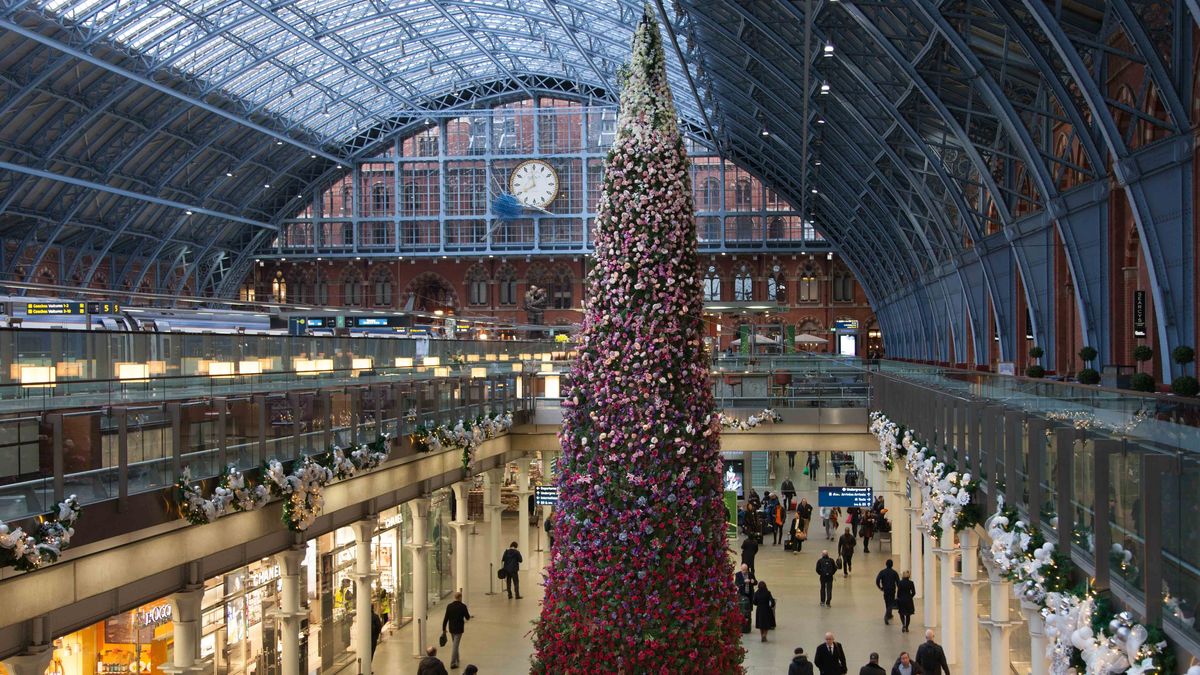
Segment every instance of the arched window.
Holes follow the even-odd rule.
[[[512,306],[517,304],[517,279],[515,270],[509,265],[505,264],[500,269],[497,275],[497,283],[499,295],[499,305]]]
[[[798,302],[820,302],[819,284],[817,274],[812,265],[807,265],[802,271],[799,284]]]
[[[294,301],[300,304],[306,304],[314,301],[314,285],[316,273],[313,269],[309,268],[301,272],[296,282],[294,292]]]
[[[339,214],[343,216],[352,214],[353,210],[353,188],[349,185],[344,185],[341,191],[341,201],[338,206]]]
[[[393,303],[393,281],[391,273],[388,269],[382,268],[375,271],[372,276],[373,305],[380,307],[390,307]]]
[[[839,269],[834,273],[833,280],[833,289],[832,298],[834,302],[852,302],[854,299],[854,278],[847,270]]]
[[[391,191],[388,185],[381,182],[376,182],[371,189],[371,202],[373,215],[386,215],[390,213],[391,209]]]
[[[768,298],[779,304],[787,304],[787,292],[786,279],[784,273],[779,265],[774,265],[767,280],[767,290]]]
[[[551,306],[556,309],[567,309],[571,308],[573,301],[573,290],[574,280],[570,270],[564,267],[560,267],[557,271],[551,283],[550,289]]]
[[[734,280],[734,301],[753,301],[753,281],[749,270],[746,266],[742,266],[735,275]]]
[[[342,306],[358,307],[362,305],[363,298],[362,291],[363,282],[361,274],[356,270],[348,270],[343,277],[342,300]]]
[[[707,211],[720,211],[720,202],[721,184],[718,178],[710,176],[704,179],[703,188],[701,195],[701,203],[698,210]]]
[[[752,205],[752,186],[751,181],[747,178],[739,178],[735,185],[735,208],[740,210],[749,209]]]
[[[239,290],[239,299],[244,302],[256,302],[256,290],[252,281],[248,281],[242,285]]]
[[[272,281],[272,297],[274,302],[279,303],[287,303],[287,282],[283,275],[282,271],[276,271],[275,275]]]
[[[721,300],[721,280],[717,269],[714,265],[710,265],[707,269],[703,281],[704,301],[709,302],[716,302]]]
[[[490,304],[489,281],[488,273],[482,264],[475,264],[468,272],[466,277],[468,289],[468,301],[470,305],[482,306]]]

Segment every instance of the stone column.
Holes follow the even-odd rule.
[[[305,552],[301,545],[275,555],[275,559],[280,571],[281,586],[280,607],[276,614],[280,624],[281,656],[282,675],[300,675],[299,632],[302,618],[306,615],[301,608],[301,568]]]
[[[891,542],[891,557],[894,562],[896,570],[902,572],[909,569],[912,561],[909,539],[909,530],[908,513],[903,506],[904,498],[902,489],[904,484],[900,469],[895,468],[884,477],[887,487],[887,494],[885,498],[885,506],[888,512],[884,515],[892,521]]]
[[[489,469],[485,474],[485,520],[489,523],[488,542],[488,554],[489,560],[498,561],[500,552],[504,548],[501,539],[501,530],[503,507],[500,497],[500,490],[504,475],[504,468]],[[496,572],[495,568],[489,567],[489,584],[491,584]]]
[[[355,600],[354,639],[362,673],[369,675],[372,671],[372,581],[378,576],[373,567],[373,558],[371,554],[371,545],[378,522],[378,516],[372,515],[351,525],[356,539],[355,562]]]
[[[173,594],[170,599],[172,611],[173,651],[173,665],[162,667],[163,672],[176,673],[187,673],[200,672],[204,669],[197,663],[199,655],[199,645],[201,633],[201,609],[203,594],[203,586],[189,585],[184,591]]]
[[[959,595],[961,628],[959,670],[965,673],[979,672],[978,663],[979,639],[979,622],[977,608],[979,589],[984,582],[978,578],[979,537],[972,528],[959,533],[959,549],[961,557],[961,576],[955,580]]]
[[[1011,620],[1010,611],[1011,584],[1001,575],[999,569],[993,565],[988,565],[990,600],[990,615],[985,619],[981,619],[980,623],[988,628],[990,635],[990,675],[1010,675],[1011,671],[1010,638],[1012,629],[1020,623]],[[985,561],[989,558],[985,555]]]
[[[530,458],[521,458],[516,461],[518,468],[518,489],[517,493],[519,518],[518,543],[519,550],[525,559],[531,560],[532,552],[529,546],[530,536],[530,521],[528,505],[529,496],[533,494],[530,488]]]
[[[475,522],[467,519],[467,501],[471,483],[465,481],[461,481],[450,486],[454,494],[458,507],[456,511],[455,518],[451,525],[455,532],[455,587],[464,595],[464,601],[468,602],[469,590],[468,539],[469,529]]]
[[[923,556],[923,584],[917,588],[923,588],[924,595],[923,602],[924,625],[926,629],[936,628],[938,624],[938,594],[939,590],[937,560],[934,551],[934,541],[928,532],[921,530],[921,544],[928,547]],[[944,639],[940,642],[945,643]]]
[[[1047,655],[1047,645],[1044,622],[1043,618],[1037,605],[1022,600],[1021,605],[1022,613],[1028,621],[1031,645],[1031,658],[1030,675],[1049,675],[1049,659]]]
[[[431,504],[429,496],[421,496],[408,503],[412,516],[412,540],[408,545],[413,557],[412,575],[413,611],[413,655],[422,658],[425,654],[427,627],[428,589],[427,550],[430,546],[427,540],[427,523]]]
[[[957,637],[959,625],[953,587],[953,582],[955,575],[956,550],[954,546],[954,533],[951,528],[942,532],[940,547],[935,550],[940,563],[941,571],[939,580],[941,636],[940,641],[944,648],[949,663],[958,664],[960,648]]]
[[[921,527],[921,504],[922,496],[920,491],[913,480],[909,477],[909,492],[911,496],[908,508],[906,510],[909,517],[910,528],[911,564],[911,574],[918,598],[926,595],[923,581],[925,577],[924,532]]]

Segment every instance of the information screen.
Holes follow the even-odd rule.
[[[855,507],[870,508],[873,503],[873,487],[849,487],[819,486],[818,507],[840,507],[844,508]]]
[[[107,301],[92,301],[87,303],[87,312],[90,314],[118,314],[122,311],[118,303]]]
[[[558,499],[558,486],[537,486],[535,489],[535,505],[556,506]]]
[[[84,315],[86,312],[86,303],[82,302],[31,302],[26,304],[26,315],[33,316],[66,315]]]

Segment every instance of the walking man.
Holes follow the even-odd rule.
[[[796,495],[796,490],[793,483],[789,477],[783,480],[780,490],[784,497],[784,507],[785,511],[791,511],[792,507],[792,503]]]
[[[752,573],[755,571],[755,558],[760,546],[753,536],[749,536],[742,542],[742,556],[741,560],[742,564],[746,565]]]
[[[426,650],[426,656],[418,663],[417,675],[448,675],[445,665],[437,656],[437,648],[433,646],[429,646]]]
[[[847,662],[842,645],[834,640],[833,632],[826,632],[823,643],[816,648],[813,661],[821,675],[843,675],[848,672]]]
[[[833,559],[829,557],[828,550],[823,550],[822,555],[816,565],[816,572],[819,576],[820,582],[820,593],[821,605],[829,607],[831,603],[833,578],[837,571],[837,567]]]
[[[901,578],[893,568],[893,560],[887,559],[885,568],[878,573],[875,582],[878,589],[883,593],[885,604],[885,625],[889,625],[892,617],[892,612],[896,602],[896,595],[898,586]]]
[[[926,641],[919,646],[917,650],[915,660],[926,675],[950,675],[950,671],[944,651],[941,645],[934,641],[934,630],[927,630],[925,634]]]
[[[879,654],[873,651],[869,656],[869,662],[860,669],[859,675],[887,675],[887,671],[879,665]]]
[[[802,498],[796,508],[796,512],[800,516],[802,523],[802,529],[807,533],[810,525],[813,507],[807,500],[807,498]]]
[[[466,605],[462,601],[462,592],[456,592],[453,601],[446,608],[442,628],[442,634],[446,633],[448,627],[452,642],[452,650],[449,664],[452,669],[458,667],[460,642],[465,629],[465,621],[472,619]]]
[[[515,588],[516,599],[521,599],[519,584],[519,566],[523,562],[523,558],[521,554],[518,550],[518,542],[513,541],[508,549],[505,550],[502,556],[502,568],[505,573],[506,588],[509,600],[513,598]]]
[[[796,451],[787,451],[787,458],[788,462],[789,470],[794,470],[795,466]]]
[[[852,570],[852,559],[854,555],[857,541],[851,531],[851,527],[847,527],[838,542],[838,551],[843,563],[842,567],[845,578]]]

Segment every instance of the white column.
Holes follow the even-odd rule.
[[[372,582],[377,576],[373,567],[373,558],[371,554],[371,545],[378,522],[378,516],[372,515],[351,525],[356,538],[355,565],[355,601],[354,636],[361,672],[367,675],[372,674],[372,652],[371,648],[372,626]]]
[[[531,559],[532,553],[529,546],[530,534],[530,524],[528,504],[528,499],[532,492],[530,488],[530,458],[521,458],[516,461],[518,468],[518,492],[517,490],[519,519],[518,542],[519,552],[527,559]]]
[[[944,648],[948,662],[954,664],[959,663],[959,646],[957,638],[959,623],[957,619],[957,609],[953,589],[953,580],[955,576],[955,559],[957,551],[954,547],[954,534],[951,528],[942,533],[940,544],[936,551],[940,564],[939,586],[941,617],[941,643]]]
[[[1031,644],[1031,660],[1030,675],[1048,675],[1049,669],[1049,659],[1046,652],[1047,648],[1044,621],[1039,609],[1036,605],[1022,600],[1021,605],[1022,613],[1028,622]]]
[[[301,586],[300,582],[301,568],[304,557],[304,547],[296,547],[277,554],[275,558],[280,571],[281,586],[280,601],[280,608],[276,615],[280,622],[281,656],[282,675],[300,675],[299,633],[302,618],[305,614],[301,610]]]
[[[171,595],[173,656],[172,664],[161,668],[162,672],[175,673],[186,673],[199,672],[204,669],[198,664],[201,623],[201,608],[203,593],[203,586],[188,586],[187,590]]]
[[[959,547],[961,558],[961,571],[959,579],[955,580],[957,586],[960,604],[961,636],[959,652],[959,671],[966,673],[978,672],[979,630],[979,622],[977,608],[979,590],[983,582],[978,577],[979,538],[975,531],[969,529],[959,533]]]
[[[1011,631],[1019,622],[1011,621],[1010,610],[1011,585],[995,566],[989,566],[990,613],[988,618],[980,622],[988,627],[990,635],[990,675],[1011,675],[1010,635]]]
[[[926,629],[936,628],[938,624],[938,594],[939,590],[937,560],[934,551],[934,541],[931,535],[922,529],[921,533],[921,544],[928,547],[922,556],[923,564],[923,584],[917,588],[923,588],[924,595],[923,600],[924,625]]]
[[[430,497],[421,496],[408,503],[412,516],[412,540],[408,545],[413,557],[412,573],[413,613],[413,656],[420,657],[425,656],[426,643],[428,595],[427,584],[427,550],[429,546],[427,539],[427,524],[430,508]]]
[[[488,560],[499,560],[499,554],[504,548],[501,542],[501,528],[503,507],[500,497],[500,490],[504,474],[504,468],[489,469],[485,474],[485,518],[489,524],[488,541]],[[489,566],[489,587],[495,578],[496,570]]]
[[[40,645],[39,650],[6,658],[2,662],[10,675],[44,675],[53,657],[53,650],[50,645]]]
[[[890,472],[886,473],[885,480],[887,488],[887,493],[885,497],[886,517],[892,521],[890,557],[893,559],[896,570],[901,572],[909,569],[912,560],[909,542],[909,529],[908,514],[903,505],[904,500],[903,489],[904,483],[899,469],[895,468]]]
[[[468,602],[469,591],[468,540],[469,529],[475,522],[467,519],[467,503],[469,491],[472,484],[463,480],[450,486],[454,494],[457,506],[454,520],[451,525],[455,532],[455,587],[464,595],[464,601]]]
[[[909,481],[909,493],[911,497],[907,510],[910,525],[911,567],[912,580],[917,592],[917,597],[922,597],[926,595],[924,582],[926,565],[925,566],[924,544],[925,533],[921,527],[921,515],[922,493],[910,476]],[[929,613],[927,607],[925,613]]]

